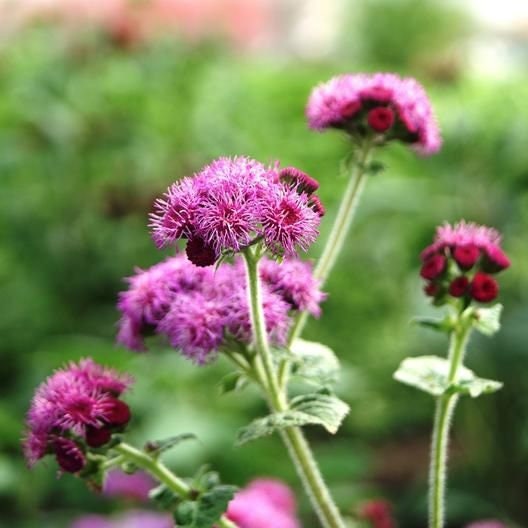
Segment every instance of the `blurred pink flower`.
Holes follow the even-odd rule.
[[[280,481],[272,479],[256,479],[245,488],[239,491],[229,504],[226,516],[241,528],[300,528],[300,523],[296,516],[296,504],[294,495],[290,488]]]
[[[161,513],[139,510],[134,510],[125,513],[117,517],[110,517],[99,515],[87,515],[79,518],[72,523],[70,528],[174,528],[174,522],[170,515]]]
[[[156,486],[156,482],[146,473],[142,471],[138,471],[132,474],[128,474],[118,469],[113,469],[106,474],[103,486],[103,493],[108,496],[115,497],[121,497],[133,499],[140,501],[147,501],[149,497],[149,491]]]
[[[466,526],[466,528],[507,528],[505,524],[497,520],[489,519],[487,520],[482,520],[473,522]]]

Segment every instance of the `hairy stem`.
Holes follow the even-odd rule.
[[[366,141],[358,153],[358,158],[354,163],[350,178],[329,236],[314,270],[314,277],[320,280],[321,286],[325,283],[341,251],[353,220],[363,190],[366,182],[367,170],[367,165],[372,147],[371,143]],[[308,313],[304,311],[297,314],[291,329],[289,340],[290,345],[296,338],[300,336],[308,318]]]
[[[443,528],[445,523],[445,499],[447,475],[447,464],[450,427],[458,399],[458,394],[446,394],[437,398],[431,448],[431,456],[429,482],[429,528]],[[451,332],[449,358],[448,385],[456,382],[459,369],[463,361],[471,328],[468,324],[459,320],[457,327]]]
[[[284,386],[280,382],[269,345],[262,304],[260,280],[258,272],[258,256],[249,249],[244,254],[247,273],[248,297],[256,357],[257,363],[260,359],[263,368],[257,371],[257,376],[261,378],[261,385],[265,390],[270,407],[273,412],[280,412],[288,410],[288,404]],[[287,448],[289,454],[322,525],[325,528],[344,528],[344,523],[324,481],[310,448],[300,428],[292,427],[281,430],[281,437]]]
[[[147,453],[136,448],[126,443],[121,443],[113,447],[122,457],[135,465],[151,474],[157,480],[181,498],[187,499],[191,498],[192,489],[185,481],[178,477],[172,472],[159,460],[154,458]],[[220,528],[237,528],[237,525],[225,517],[222,517],[219,522]]]

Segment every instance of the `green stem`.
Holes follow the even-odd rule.
[[[458,394],[446,394],[437,398],[431,448],[431,458],[429,484],[429,528],[443,528],[445,523],[445,499],[449,435],[450,427],[458,399]],[[459,323],[451,334],[449,357],[449,371],[447,380],[449,385],[456,382],[459,369],[463,362],[471,329],[471,325],[459,319]]]
[[[262,368],[256,372],[267,395],[270,407],[273,412],[282,412],[288,409],[287,399],[284,388],[280,383],[269,345],[262,306],[260,280],[258,272],[259,257],[249,249],[243,253],[246,265],[250,314],[256,352],[255,362],[262,361]],[[344,528],[344,523],[324,481],[310,448],[301,430],[295,426],[281,431],[281,437],[286,446],[290,456],[323,527],[328,528]]]
[[[160,461],[152,457],[147,453],[136,448],[126,443],[120,443],[112,448],[117,452],[125,459],[151,474],[157,480],[179,496],[185,499],[191,499],[192,489],[185,481],[178,477],[172,472]],[[237,525],[225,517],[222,517],[219,522],[220,528],[237,528]]]
[[[331,231],[321,255],[314,270],[314,277],[320,280],[321,286],[325,283],[341,251],[353,220],[363,190],[365,186],[367,173],[366,169],[372,147],[371,142],[366,141],[360,151],[358,157],[353,166],[353,170],[347,186]],[[289,340],[290,345],[296,338],[300,336],[308,318],[308,313],[304,311],[297,314],[291,329]]]

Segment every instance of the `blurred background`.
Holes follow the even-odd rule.
[[[146,355],[135,355],[115,345],[117,293],[125,287],[122,278],[163,258],[154,247],[145,224],[153,200],[175,179],[193,172],[216,156],[241,154],[297,166],[321,180],[321,195],[328,210],[321,229],[324,241],[346,182],[337,170],[349,147],[340,134],[309,132],[303,113],[312,86],[342,72],[387,70],[416,76],[427,88],[439,118],[445,142],[441,153],[423,160],[401,146],[391,145],[380,155],[388,170],[370,180],[342,258],[326,289],[330,293],[320,321],[311,321],[304,336],[330,344],[345,366],[338,393],[351,404],[351,413],[335,439],[318,429],[308,431],[325,474],[343,510],[351,512],[365,499],[384,497],[392,501],[401,528],[425,528],[428,447],[433,407],[430,397],[392,381],[392,374],[405,355],[445,354],[446,339],[408,324],[413,315],[431,312],[421,291],[418,253],[431,239],[436,224],[463,218],[499,227],[514,266],[500,277],[505,308],[502,332],[492,339],[474,338],[467,364],[481,375],[506,382],[503,390],[491,396],[461,402],[454,424],[449,495],[449,528],[459,528],[472,519],[496,517],[518,527],[528,526],[528,379],[526,375],[528,303],[528,4],[519,1],[371,0],[142,0],[0,0],[0,393],[0,527],[61,528],[83,513],[118,511],[124,504],[92,494],[81,481],[68,477],[57,479],[54,463],[41,464],[29,473],[19,452],[23,421],[34,388],[57,366],[85,355],[135,374],[138,382],[129,398],[135,413],[130,439],[137,443],[192,430],[200,440],[180,446],[168,458],[168,463],[185,476],[207,461],[220,471],[224,481],[242,485],[256,475],[279,475],[296,489],[305,528],[318,526],[277,437],[234,449],[235,430],[266,410],[255,392],[219,396],[218,379],[230,369],[223,361],[198,369],[161,344]],[[313,247],[310,257],[317,257],[321,244]]]

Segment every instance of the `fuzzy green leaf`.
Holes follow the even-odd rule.
[[[183,433],[178,435],[170,437],[166,439],[154,441],[150,441],[145,444],[144,449],[145,451],[155,457],[159,456],[163,453],[175,447],[181,443],[188,440],[196,440],[197,437],[191,433]]]
[[[246,376],[242,373],[238,372],[231,372],[222,377],[219,383],[220,394],[226,394],[235,391],[243,389],[247,385],[248,381]]]
[[[474,326],[478,331],[487,336],[491,336],[497,332],[500,328],[500,319],[503,307],[499,302],[498,304],[488,308],[477,308],[474,313]]]
[[[336,382],[339,375],[340,366],[336,355],[330,348],[320,343],[308,341],[301,339],[296,339],[291,346],[291,352],[294,357],[293,374],[304,379],[306,381],[318,385],[328,385]]]
[[[434,396],[440,396],[447,393],[454,393],[467,394],[472,397],[476,397],[497,391],[502,387],[502,383],[497,381],[479,378],[469,369],[465,367],[460,367],[458,373],[458,381],[454,384],[448,384],[449,363],[448,360],[435,356],[422,356],[420,357],[408,358],[403,361],[394,375],[396,380],[419,389]]]
[[[330,433],[335,434],[349,410],[348,405],[335,396],[319,393],[297,396],[292,400],[290,409],[286,411],[269,415],[255,420],[250,424],[240,430],[237,436],[237,444],[240,445],[263,436],[269,435],[276,431],[292,426],[321,425]]]
[[[215,487],[211,490],[201,495],[198,500],[193,523],[190,526],[190,528],[209,528],[219,521],[221,517],[227,509],[228,503],[232,500],[237,489],[235,486],[227,485],[220,485]]]

